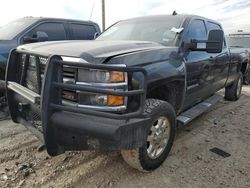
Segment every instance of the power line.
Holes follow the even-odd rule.
[[[93,12],[95,6],[95,2],[93,2],[92,7],[92,8],[89,20],[93,19],[92,18]]]

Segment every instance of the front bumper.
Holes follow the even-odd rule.
[[[128,120],[116,120],[107,118],[103,118],[94,116],[78,114],[69,112],[55,112],[52,116],[50,125],[53,129],[56,140],[55,141],[58,146],[62,151],[69,150],[79,150],[96,149],[105,150],[128,149],[132,149],[140,147],[145,143],[147,136],[147,132],[150,119],[148,118],[135,118]],[[50,153],[52,155],[54,154]]]
[[[47,150],[50,155],[57,155],[69,150],[77,150],[98,149],[102,150],[127,149],[134,149],[140,147],[146,142],[148,131],[148,127],[150,124],[150,118],[144,116],[143,112],[146,95],[146,72],[143,68],[120,67],[108,65],[97,65],[63,61],[57,56],[51,56],[46,65],[43,84],[41,90],[41,95],[32,92],[20,84],[12,72],[17,69],[15,54],[15,49],[11,54],[7,68],[7,89],[6,93],[11,116],[14,122],[18,122],[30,127],[30,120],[34,120],[33,115],[36,119],[36,122],[40,120],[42,129],[41,130]],[[141,72],[144,76],[142,87],[136,90],[126,91],[113,91],[106,89],[91,88],[87,86],[79,86],[72,84],[64,84],[62,81],[62,67],[66,65],[82,68],[90,68],[117,71],[122,71],[131,73],[136,72]],[[73,106],[67,106],[62,103],[62,90],[65,88],[97,93],[130,97],[133,96],[139,96],[139,108],[135,111],[122,114],[118,114],[109,112],[104,112],[86,109]],[[31,128],[32,133],[33,128]]]

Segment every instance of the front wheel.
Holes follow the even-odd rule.
[[[234,101],[238,100],[241,94],[243,82],[243,78],[242,73],[240,73],[236,80],[233,83],[233,84],[225,88],[225,99],[230,101]]]
[[[164,101],[153,99],[147,99],[144,112],[148,114],[151,119],[151,123],[150,127],[148,131],[148,135],[146,143],[141,147],[137,149],[131,150],[122,150],[121,153],[124,160],[131,166],[141,171],[151,171],[155,169],[161,165],[167,157],[172,147],[174,141],[176,128],[176,117],[175,112],[172,106],[168,103]]]

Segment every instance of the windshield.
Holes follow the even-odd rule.
[[[250,35],[246,35],[244,36],[231,36],[227,37],[227,41],[229,46],[236,47],[241,47],[250,48]]]
[[[174,19],[171,17],[164,17],[164,19],[154,18],[156,19],[143,19],[123,21],[119,22],[111,27],[96,39],[99,40],[123,40],[146,41],[150,41],[160,43],[167,46],[173,46],[175,42],[176,35],[184,29],[180,27],[182,23],[182,20],[178,19]]]
[[[28,27],[36,21],[32,19],[20,19],[11,22],[5,25],[0,27],[0,40],[11,40],[26,28]]]

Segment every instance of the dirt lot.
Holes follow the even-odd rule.
[[[179,128],[174,147],[170,155],[163,165],[155,171],[150,173],[141,173],[129,167],[122,159],[119,152],[110,152],[102,153],[93,151],[77,152],[71,152],[52,158],[47,155],[46,151],[38,151],[37,148],[41,143],[21,125],[17,125],[9,121],[0,121],[0,187],[146,187],[209,187],[250,187],[250,87],[244,87],[243,95],[240,100],[236,102],[228,102],[222,101],[211,110],[194,121],[187,126]],[[212,147],[217,147],[231,154],[230,157],[224,158],[209,151]]]

